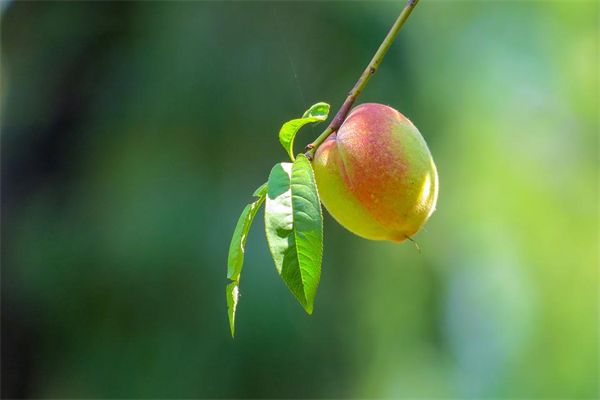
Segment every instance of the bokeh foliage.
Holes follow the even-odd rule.
[[[360,100],[392,104],[420,128],[437,162],[441,185],[437,211],[417,238],[422,254],[409,245],[364,241],[343,230],[325,213],[325,245],[321,283],[314,314],[308,318],[278,277],[265,244],[262,218],[257,218],[248,239],[241,301],[234,342],[229,335],[223,290],[229,239],[239,214],[275,162],[286,160],[276,139],[279,126],[320,99],[339,106],[402,6],[399,2],[15,2],[2,5],[2,383],[3,395],[45,397],[394,397],[594,398],[598,396],[598,136],[599,4],[594,1],[421,1]],[[305,128],[296,139],[298,149],[321,130]]]

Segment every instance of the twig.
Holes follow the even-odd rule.
[[[328,126],[313,142],[306,146],[306,155],[311,161],[317,149],[331,134],[337,131],[344,121],[352,106],[363,89],[371,77],[377,70],[383,59],[396,37],[402,27],[419,1],[420,0],[408,0],[408,1],[371,60],[348,95],[346,99]]]

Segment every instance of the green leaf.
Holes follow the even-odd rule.
[[[326,120],[328,116],[330,108],[329,104],[322,102],[313,105],[305,112],[301,118],[291,120],[283,124],[279,133],[279,138],[280,142],[288,154],[291,160],[294,161],[294,151],[293,149],[295,136],[300,128],[309,123],[321,122]]]
[[[235,316],[238,302],[239,294],[239,281],[235,281],[230,283],[226,287],[226,296],[227,300],[228,316],[230,328],[231,336],[234,337],[235,331]]]
[[[264,197],[266,194],[268,189],[267,184],[267,182],[265,182],[265,183],[255,190],[253,194],[254,197]]]
[[[228,265],[227,278],[231,280],[238,280],[243,266],[245,247],[248,233],[254,218],[265,198],[265,194],[263,194],[254,202],[246,206],[242,212],[239,218],[230,243],[228,258]]]
[[[324,121],[328,116],[330,109],[330,105],[324,102],[320,102],[313,105],[303,114],[302,118],[322,118]]]
[[[265,183],[254,192],[254,196],[260,197],[256,201],[246,206],[242,212],[236,225],[230,244],[228,256],[227,271],[227,278],[232,281],[226,286],[226,295],[228,310],[228,314],[232,338],[234,334],[235,314],[238,300],[240,275],[242,270],[244,258],[245,246],[249,230],[255,216],[265,199],[267,191],[267,184]]]
[[[320,278],[323,246],[322,213],[313,171],[310,163],[304,154],[300,154],[294,163],[281,163],[274,166],[269,176],[265,210],[265,225],[268,244],[277,270],[290,290],[310,315],[313,310],[314,301]]]

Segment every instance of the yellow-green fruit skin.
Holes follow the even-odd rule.
[[[438,177],[436,167],[427,145],[417,128],[397,110],[383,104],[367,103],[354,108],[336,133],[331,135],[317,150],[313,162],[313,166],[321,201],[332,216],[343,226],[357,235],[368,239],[401,242],[415,234],[435,210],[438,192]]]

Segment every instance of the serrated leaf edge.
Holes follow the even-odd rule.
[[[298,239],[295,227],[296,222],[294,217],[292,224],[292,231],[296,256],[298,260],[298,266],[300,270],[300,275],[302,282],[302,295],[303,299],[298,298],[292,289],[284,279],[283,281],[286,286],[303,307],[306,312],[310,315],[312,314],[314,306],[314,302],[309,304],[308,301],[305,288],[306,286],[304,276],[300,262],[300,258],[298,252]],[[323,214],[318,189],[316,185],[316,179],[314,175],[314,171],[310,162],[304,154],[300,154],[298,160],[301,157],[305,158],[308,164],[312,182],[317,198],[317,205],[319,212],[319,217],[321,222],[320,226],[321,230],[321,242],[319,248],[319,270],[321,273],[323,249]],[[292,182],[293,168],[296,161],[293,163],[279,163],[275,165],[292,164],[288,174],[286,173],[289,179],[290,205],[292,216],[294,215]],[[273,253],[268,234],[266,234],[270,255],[275,258]],[[266,206],[264,211],[265,217],[265,232],[267,229],[267,208]],[[320,275],[319,280],[315,289],[315,296],[320,280]],[[276,264],[276,268],[280,276],[282,271],[278,270]]]
[[[315,288],[315,298],[316,296],[316,292],[320,283],[320,275],[322,266],[323,244],[323,216],[321,204],[313,168],[312,165],[308,159],[304,154],[300,154],[298,158],[294,163],[295,165],[298,160],[304,158],[308,164],[311,177],[311,182],[313,185],[317,198],[317,207],[319,211],[319,217],[321,221],[320,227],[321,229],[321,242],[318,250],[319,254],[319,280]],[[295,245],[303,286],[302,290],[305,302],[304,308],[309,315],[312,315],[314,304],[314,297],[312,303],[309,304],[306,292],[305,274],[302,273],[303,270],[300,264],[300,260],[298,246],[298,239],[296,230],[294,226],[293,229]],[[290,179],[290,187],[292,199],[292,213],[294,213],[294,200],[293,202],[294,193],[291,182],[293,174],[294,165],[293,164]],[[295,218],[294,220],[294,224],[295,226]]]

